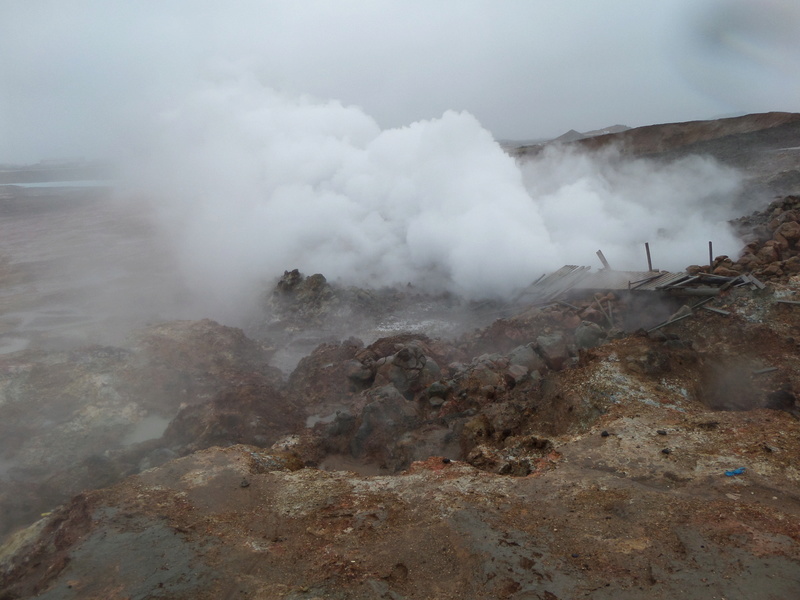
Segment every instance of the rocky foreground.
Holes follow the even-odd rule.
[[[667,291],[583,290],[540,304],[467,304],[449,296],[430,297],[413,290],[341,289],[318,276],[289,271],[263,299],[263,317],[245,331],[206,320],[158,322],[142,328],[121,345],[35,346],[0,356],[0,598],[193,598],[495,598],[551,600],[577,598],[800,598],[800,359],[800,200],[784,196],[738,222],[746,244],[741,255],[688,269],[718,282],[698,295],[671,296]],[[0,284],[17,286],[26,274],[8,262],[0,264]],[[470,323],[457,330],[444,321],[456,313]],[[756,275],[758,282],[733,286],[741,274]],[[780,117],[780,132],[798,121]],[[380,335],[347,336],[348,329]]]
[[[268,364],[271,350],[236,330],[208,321],[166,323],[144,330],[129,349],[106,347],[48,354],[45,367],[25,351],[4,357],[3,435],[18,438],[6,455],[16,463],[2,498],[7,530],[44,512],[31,526],[10,533],[0,553],[5,598],[233,598],[623,598],[658,597],[790,598],[800,593],[800,501],[796,461],[800,453],[798,327],[800,278],[791,275],[761,290],[744,286],[724,292],[706,305],[729,314],[697,309],[687,318],[657,329],[627,333],[611,328],[600,305],[622,322],[629,311],[647,312],[640,299],[609,292],[524,310],[449,343],[414,333],[384,338],[366,346],[356,339],[319,345],[286,379]],[[289,272],[268,301],[284,306],[284,319],[322,317],[326,301],[337,307],[336,290],[320,279]],[[62,402],[60,424],[13,421],[21,401]],[[137,441],[130,425],[160,416],[167,425],[161,437]],[[676,301],[662,298],[649,309],[659,323],[665,308],[675,309]],[[43,409],[40,418],[59,419]]]

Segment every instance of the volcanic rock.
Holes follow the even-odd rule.
[[[598,324],[588,321],[582,321],[579,327],[577,327],[574,333],[576,345],[580,348],[587,349],[597,346],[606,337],[606,333]]]
[[[565,364],[569,357],[569,353],[564,335],[561,331],[557,331],[547,335],[541,335],[536,338],[537,348],[549,368],[553,370],[560,370]]]
[[[397,455],[393,450],[393,446],[403,433],[415,428],[418,424],[416,407],[414,403],[408,400],[391,384],[367,392],[370,402],[365,405],[360,418],[360,423],[351,442],[351,454],[356,457],[367,457],[380,463],[393,466],[404,463],[405,457]]]

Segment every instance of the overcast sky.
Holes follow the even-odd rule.
[[[467,110],[499,139],[526,139],[557,136],[570,129],[585,131],[615,124],[634,126],[776,110],[800,112],[800,8],[795,0],[663,0],[651,2],[639,0],[431,0],[229,1],[1,0],[0,11],[0,163],[31,162],[49,158],[114,156],[143,118],[168,109],[191,90],[237,72],[256,77],[264,85],[291,94],[303,94],[359,106],[383,128],[403,126],[421,119],[438,118],[446,109]]]

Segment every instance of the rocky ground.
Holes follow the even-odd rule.
[[[792,598],[800,595],[800,405],[800,270],[793,267],[800,251],[800,209],[795,196],[785,196],[739,221],[747,245],[741,254],[689,269],[729,278],[750,272],[766,285],[718,286],[714,296],[671,296],[656,292],[584,290],[545,304],[472,304],[410,290],[362,290],[337,287],[320,276],[288,271],[263,298],[263,314],[244,331],[207,320],[155,321],[119,343],[81,345],[67,323],[60,337],[34,337],[0,355],[0,534],[0,598],[508,598],[512,599],[623,598]],[[0,268],[5,287],[4,340],[23,339],[15,316],[36,269],[7,260]]]

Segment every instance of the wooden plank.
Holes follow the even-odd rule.
[[[750,274],[748,276],[748,280],[759,289],[765,289],[766,285],[758,279],[757,279],[754,275]]]
[[[669,321],[667,321],[652,328],[648,330],[647,329],[648,333],[659,329],[666,326],[677,322],[687,318],[693,316],[693,312],[688,314]]]
[[[603,265],[605,269],[611,270],[610,266],[601,250],[598,250],[596,253],[598,257]]]
[[[597,295],[596,293],[593,299],[595,304],[597,305],[601,312],[605,317],[611,327],[613,328],[613,323],[610,317],[606,312],[602,305],[602,303],[598,300]]]
[[[690,307],[693,311],[696,308],[700,307],[714,300],[715,300],[715,296],[705,297],[704,299],[697,302]]]
[[[707,296],[714,297],[720,294],[720,288],[699,287],[697,288],[670,288],[666,290],[669,294],[677,296]]]

